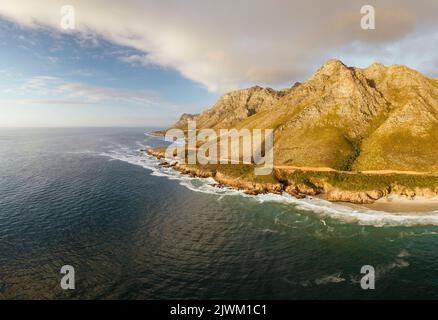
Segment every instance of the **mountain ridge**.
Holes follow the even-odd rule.
[[[308,80],[283,90],[277,90],[256,86],[246,89],[233,91],[224,95],[209,109],[197,115],[185,115],[172,127],[185,129],[188,120],[196,120],[198,129],[207,128],[219,129],[223,128],[274,129],[274,157],[276,165],[328,167],[338,170],[356,171],[371,170],[396,170],[438,172],[438,151],[434,150],[438,140],[438,79],[431,78],[405,66],[397,64],[388,66],[375,62],[366,68],[348,67],[338,59],[331,59],[321,66]]]

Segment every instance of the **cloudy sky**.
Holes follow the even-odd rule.
[[[287,87],[308,77],[325,61],[331,58],[339,58],[349,65],[363,67],[377,61],[388,65],[402,63],[433,77],[438,77],[438,1],[434,0],[287,0],[236,0],[232,1],[188,0],[126,0],[122,1],[100,0],[71,0],[67,1],[47,0],[0,0],[0,126],[164,126],[175,120],[183,112],[199,112],[213,103],[223,92],[254,85],[270,86],[276,88]],[[371,5],[375,7],[376,30],[363,30],[360,26],[362,5]],[[63,15],[61,8],[65,5],[73,5],[75,16],[75,30],[61,29]]]

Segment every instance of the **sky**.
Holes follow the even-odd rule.
[[[351,66],[364,67],[375,62],[387,64],[405,64],[431,77],[438,77],[438,0],[308,0],[304,1],[288,0],[227,0],[221,1],[199,0],[127,0],[123,1],[99,0],[37,0],[0,0],[0,127],[130,126],[147,127],[165,127],[174,121],[183,113],[197,113],[209,107],[225,92],[255,85],[284,88],[306,79],[328,59],[337,58]],[[360,26],[362,5],[372,5],[375,9],[375,30],[365,30]],[[74,28],[66,30],[62,27],[66,17],[65,4],[74,9]]]

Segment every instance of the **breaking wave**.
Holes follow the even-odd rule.
[[[332,218],[347,223],[353,223],[361,225],[369,225],[381,227],[386,226],[422,226],[429,225],[438,226],[438,211],[418,214],[414,212],[403,212],[397,213],[381,211],[358,207],[352,207],[337,203],[333,203],[322,199],[310,197],[299,199],[293,197],[288,194],[276,195],[278,194],[262,194],[254,196],[246,194],[242,191],[230,188],[221,188],[213,186],[214,180],[211,178],[196,178],[183,175],[171,168],[165,168],[159,165],[160,161],[155,158],[140,151],[142,149],[149,148],[149,146],[136,142],[136,147],[141,149],[119,148],[100,153],[98,155],[140,166],[151,171],[151,175],[179,181],[179,184],[195,192],[199,192],[218,195],[220,199],[225,196],[234,196],[238,195],[244,197],[251,198],[261,203],[268,202],[286,203],[294,205],[296,209],[314,213],[318,215],[320,219],[327,218]]]

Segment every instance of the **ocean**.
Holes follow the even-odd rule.
[[[0,129],[0,299],[301,299],[438,298],[438,217],[436,212],[419,216],[407,213],[400,215],[355,208],[313,199],[298,200],[288,196],[270,195],[248,196],[238,191],[211,187],[211,180],[185,177],[169,169],[159,167],[157,161],[141,152],[142,148],[166,145],[162,139],[145,135],[146,128],[108,128],[60,129]],[[373,266],[376,273],[375,290],[361,289],[361,268],[365,265]],[[60,285],[62,265],[75,267],[75,290],[63,290]]]

